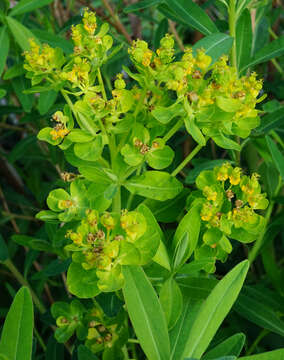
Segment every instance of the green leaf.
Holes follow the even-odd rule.
[[[149,165],[153,168],[158,170],[163,169],[167,167],[171,164],[175,154],[173,150],[168,146],[167,145],[162,148],[151,151],[146,155],[146,159]]]
[[[206,141],[201,131],[195,122],[195,118],[192,116],[186,116],[184,120],[186,129],[188,132],[199,145],[205,146],[206,142]]]
[[[201,260],[195,260],[182,266],[178,271],[178,273],[183,274],[189,274],[191,275],[198,272],[202,270],[207,266],[213,266],[215,262],[212,258],[205,258]]]
[[[67,55],[72,53],[73,51],[73,46],[71,42],[60,36],[46,31],[45,30],[35,29],[31,29],[32,32],[38,40],[49,45],[54,48],[61,48]]]
[[[14,16],[30,12],[36,9],[47,5],[51,3],[54,0],[21,0],[11,11],[9,15]]]
[[[64,345],[57,342],[53,335],[51,335],[48,340],[47,347],[45,355],[45,360],[62,360],[64,357]]]
[[[168,107],[160,106],[156,106],[154,110],[152,110],[151,114],[153,115],[156,120],[163,124],[167,124],[168,123],[174,118],[183,114],[184,112],[183,107],[177,102]]]
[[[243,72],[249,67],[251,67],[260,63],[262,63],[272,59],[276,57],[282,56],[284,53],[284,35],[277,38],[279,39],[274,40],[267,45],[265,46],[256,53],[252,60],[241,69],[241,72]]]
[[[151,210],[157,220],[157,221],[167,223],[171,222],[175,222],[180,213],[182,213],[185,207],[186,202],[186,198],[188,194],[188,189],[183,189],[183,191],[178,194],[175,198],[165,201],[162,203],[159,201],[150,199],[146,199],[144,202]]]
[[[126,13],[129,13],[137,11],[151,7],[161,3],[164,0],[143,0],[128,6],[123,10],[125,14]]]
[[[217,106],[221,109],[226,112],[235,112],[239,110],[242,105],[241,101],[237,99],[229,98],[221,96],[217,96],[216,101]]]
[[[12,240],[16,242],[16,243],[30,248],[34,250],[49,252],[53,252],[54,253],[55,251],[49,242],[45,240],[41,239],[34,238],[30,236],[15,234],[16,235],[12,235]]]
[[[239,356],[244,345],[246,336],[242,333],[238,333],[228,338],[224,341],[205,354],[202,358],[202,360],[212,360],[222,355],[222,356],[226,356],[233,355],[237,357]]]
[[[214,167],[219,166],[220,166],[225,163],[233,163],[226,159],[215,160],[203,161],[198,164],[197,163],[191,171],[190,169],[185,180],[186,184],[194,184],[196,179],[201,172],[205,170],[212,170]]]
[[[91,161],[95,161],[99,159],[103,150],[103,143],[102,136],[98,135],[97,135],[93,141],[85,143],[76,143],[74,146],[74,151],[75,155],[79,157],[81,159]]]
[[[277,146],[274,142],[270,137],[271,136],[266,135],[266,141],[272,157],[273,161],[281,176],[284,181],[284,157],[280,151]]]
[[[139,213],[140,213],[144,216],[146,220],[147,226],[146,232],[140,237],[138,239],[135,243],[135,247],[139,250],[141,256],[140,265],[146,264],[153,258],[157,251],[161,243],[163,243],[163,234],[154,216],[149,208],[145,204],[140,204],[137,209]]]
[[[111,184],[114,180],[115,182],[115,175],[110,172],[102,167],[98,165],[91,165],[93,166],[85,165],[81,165],[83,166],[79,166],[79,170],[82,175],[87,179],[91,181],[95,182],[99,184]]]
[[[215,33],[210,35],[209,35],[196,42],[192,48],[195,52],[198,49],[204,49],[206,54],[212,57],[212,61],[211,65],[214,63],[223,55],[229,54],[233,44],[233,38],[230,36],[226,34],[222,33]]]
[[[78,360],[98,360],[98,359],[90,349],[83,345],[79,345],[78,350]]]
[[[96,273],[96,269],[87,270],[83,269],[81,265],[77,263],[72,262],[68,270],[67,275],[67,284],[68,288],[71,293],[79,298],[90,298],[94,297],[100,293],[100,291],[97,284],[98,280]]]
[[[7,57],[9,52],[9,45],[10,43],[8,34],[6,26],[2,26],[0,29],[0,54],[1,52],[0,61],[0,78],[1,76],[5,66]]]
[[[265,115],[266,116],[261,117],[261,123],[259,127],[254,130],[258,133],[266,133],[278,127],[279,124],[279,126],[283,123],[284,115],[284,107],[279,107],[281,108],[277,109],[274,111]]]
[[[263,303],[262,299],[257,299],[252,297],[249,292],[245,292],[240,294],[240,295],[234,306],[234,308],[238,313],[241,316],[263,328],[267,329],[279,335],[284,336],[284,322],[277,316],[275,310]]]
[[[35,217],[40,220],[43,221],[51,223],[57,223],[58,221],[58,214],[57,214],[52,211],[48,210],[44,210],[37,213]]]
[[[6,17],[6,18],[8,26],[16,41],[23,51],[29,50],[30,48],[29,39],[33,39],[38,42],[38,41],[34,35],[29,29],[13,18],[9,16]]]
[[[192,27],[200,32],[205,35],[209,35],[218,31],[217,27],[204,10],[203,10],[195,3],[191,0],[165,0],[163,5],[159,6],[159,10],[164,13],[164,8],[167,12],[167,15],[172,14],[174,18],[174,20],[179,19],[179,22],[188,26]]]
[[[221,133],[220,133],[217,135],[212,136],[212,138],[216,144],[220,147],[225,149],[229,149],[233,150],[240,151],[241,149],[240,145],[236,142],[225,136]]]
[[[94,136],[88,132],[85,131],[80,129],[73,129],[68,135],[68,139],[72,141],[73,142],[77,143],[82,143],[89,142],[94,139]]]
[[[160,21],[158,26],[155,32],[154,41],[154,48],[156,49],[159,47],[160,41],[165,35],[168,31],[168,21],[165,17],[164,19]]]
[[[192,326],[193,322],[200,307],[200,303],[192,301],[191,297],[182,291],[183,295],[183,302],[184,304],[181,315],[176,324],[174,328],[170,331],[169,336],[170,334],[170,339],[171,351],[170,360],[184,360],[184,357],[182,357],[187,341],[189,332]]]
[[[169,329],[173,328],[177,322],[181,314],[183,306],[183,300],[181,291],[178,285],[174,279],[171,277],[165,281],[160,291],[159,296],[160,302],[166,317],[167,323]]]
[[[240,357],[239,360],[283,360],[284,358],[284,349],[279,349],[277,350],[276,350],[268,352],[250,356]]]
[[[17,293],[6,317],[2,333],[0,344],[0,352],[6,355],[9,359],[18,360],[30,360],[32,355],[33,326],[34,325],[33,306],[31,295],[27,287],[22,287]]]
[[[22,75],[25,73],[25,68],[24,70],[23,65],[21,62],[20,64],[16,64],[10,67],[5,73],[3,77],[4,80],[8,80]]]
[[[57,97],[57,92],[53,90],[50,90],[50,91],[43,93],[45,94],[40,94],[38,105],[38,109],[41,116],[42,115],[46,114],[51,107],[55,102]]]
[[[210,294],[198,313],[188,336],[188,340],[186,346],[183,356],[186,357],[193,357],[200,358],[208,346],[213,337],[237,298],[246,276],[249,266],[249,262],[246,260],[236,266],[217,284]]]
[[[174,259],[174,269],[178,269],[182,265],[189,259],[196,247],[198,241],[200,229],[201,220],[200,215],[200,205],[195,205],[197,206],[193,206],[180,222],[174,235],[173,244],[175,250]]]
[[[250,61],[251,55],[252,34],[252,30],[251,17],[249,10],[245,9],[242,14],[238,20],[236,30],[236,55],[237,67],[239,71],[246,66],[246,64]]]
[[[25,112],[30,112],[32,108],[33,104],[34,96],[32,95],[25,94],[24,92],[30,85],[29,86],[29,81],[23,77],[19,77],[12,79],[11,83],[14,90]]]
[[[47,204],[49,208],[53,211],[58,212],[62,211],[62,209],[59,205],[60,201],[63,200],[70,200],[70,195],[63,189],[55,189],[50,192],[47,199]]]
[[[149,198],[162,201],[174,198],[177,195],[182,191],[183,187],[181,183],[177,179],[173,177],[169,174],[165,172],[151,171],[147,171],[140,176],[135,176],[130,179],[124,183],[124,186],[132,193],[140,195]]]
[[[170,355],[170,345],[165,317],[155,291],[142,268],[134,266],[123,266],[123,273],[125,280],[125,285],[123,289],[123,292],[130,318],[136,334],[142,348],[148,358],[152,360],[168,360]]]

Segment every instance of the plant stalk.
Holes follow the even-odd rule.
[[[42,314],[45,313],[46,310],[44,306],[41,302],[40,300],[33,290],[28,282],[21,274],[13,263],[10,259],[8,259],[2,262],[10,271],[21,285],[28,287],[30,291],[33,301],[35,305]]]
[[[171,176],[175,176],[186,166],[203,147],[203,145],[200,145],[200,144],[196,146],[191,152],[180,164],[171,174]]]
[[[168,132],[163,138],[164,141],[167,142],[180,128],[183,124],[183,119],[179,119],[181,120],[178,120],[175,124]]]
[[[229,32],[231,37],[233,37],[233,43],[230,56],[231,64],[233,66],[237,68],[236,53],[236,8],[236,1],[234,0],[230,0],[229,5],[228,11],[229,19]]]

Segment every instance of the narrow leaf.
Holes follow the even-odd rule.
[[[279,172],[283,180],[284,180],[284,158],[277,146],[271,138],[267,135],[266,137],[266,141],[271,154],[275,165]]]
[[[284,360],[284,349],[280,349],[278,350],[272,351],[255,355],[250,356],[240,357],[239,360]]]
[[[165,5],[160,5],[158,9],[166,15],[176,21],[178,18],[178,22],[182,23],[195,29],[201,32],[202,34],[207,35],[218,32],[217,28],[205,11],[201,9],[198,5],[191,0],[165,0]]]
[[[54,0],[21,0],[11,11],[9,15],[13,16],[23,14],[29,12],[30,12],[36,9],[47,5],[51,3]]]
[[[152,360],[168,360],[170,356],[170,348],[166,320],[158,298],[154,289],[145,274],[142,268],[134,266],[123,266],[123,272],[125,279],[125,285],[123,291],[130,318],[141,346],[147,357]]]
[[[233,44],[233,38],[230,36],[226,34],[222,33],[214,33],[203,38],[194,44],[193,49],[195,51],[200,48],[204,49],[206,54],[212,57],[212,64],[215,62],[223,55],[229,54],[230,51]]]
[[[240,291],[246,276],[249,266],[248,260],[247,260],[240,263],[227,274],[216,286],[212,291],[202,306],[196,318],[189,334],[187,344],[184,353],[184,357],[193,357],[200,358],[208,346],[213,337],[234,303]]]
[[[243,12],[237,23],[236,32],[236,53],[237,67],[239,71],[250,61],[251,52],[252,36],[252,29],[250,12],[246,8]]]
[[[228,356],[232,355],[237,357],[240,354],[245,342],[245,335],[242,333],[238,333],[226,339],[226,340],[219,344],[207,353],[206,354],[206,355],[202,357],[202,360],[211,360],[217,358],[221,355],[224,356]]]
[[[21,48],[21,49],[25,51],[30,49],[29,39],[35,39],[36,41],[36,38],[32,32],[26,27],[16,20],[14,18],[7,16],[6,18],[8,26],[16,41]]]
[[[1,53],[0,60],[0,76],[1,76],[5,66],[7,57],[9,52],[9,37],[8,35],[6,26],[4,26],[0,28],[0,55]]]
[[[241,69],[241,72],[245,71],[248,67],[251,67],[260,63],[262,63],[272,59],[276,57],[278,57],[284,54],[284,35],[278,38],[279,39],[274,40],[265,46],[256,53],[252,60]]]
[[[6,317],[2,333],[0,344],[0,352],[6,355],[9,359],[18,360],[30,360],[32,353],[33,325],[34,321],[33,314],[33,305],[31,296],[28,288],[22,287],[17,293]]]
[[[151,7],[156,5],[162,3],[163,0],[143,0],[136,3],[132,4],[128,6],[123,10],[125,13],[129,13],[137,11]]]

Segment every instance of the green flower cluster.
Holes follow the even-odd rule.
[[[261,193],[261,188],[258,179],[258,175],[253,173],[251,177],[242,174],[241,169],[237,167],[233,168],[228,162],[220,167],[217,167],[212,170],[207,170],[200,173],[196,180],[196,186],[200,190],[190,196],[191,199],[195,198],[194,202],[200,202],[200,215],[204,229],[202,239],[202,244],[195,251],[195,259],[212,258],[224,261],[227,259],[227,255],[232,251],[232,246],[229,239],[233,239],[241,242],[248,243],[254,241],[264,227],[265,223],[264,217],[257,213],[256,210],[264,210],[268,205],[268,201],[265,194]],[[211,271],[215,270],[212,267]]]
[[[85,307],[79,300],[73,300],[70,304],[63,302],[57,302],[52,305],[51,310],[51,314],[56,320],[57,328],[55,332],[55,338],[60,343],[64,343],[67,341],[76,333],[76,337],[81,341],[94,353],[107,351],[117,345],[123,345],[125,336],[122,335],[127,331],[123,325],[125,318],[124,314],[122,313],[112,318],[106,316],[97,304],[90,307]]]
[[[65,250],[72,253],[72,259],[74,263],[82,268],[81,270],[87,274],[95,272],[96,278],[92,282],[93,288],[97,287],[99,291],[109,292],[119,290],[124,285],[124,279],[122,269],[122,265],[143,265],[150,261],[155,254],[159,243],[147,238],[147,223],[146,219],[142,213],[138,211],[122,211],[121,214],[105,212],[100,215],[98,211],[88,209],[86,212],[86,217],[81,220],[75,231],[70,229],[65,236],[73,242],[65,246]],[[72,265],[67,277],[67,283],[69,275],[72,277]],[[77,291],[72,289],[72,284],[70,289],[73,293]]]
[[[176,61],[174,57],[174,38],[168,34],[161,39],[159,48],[154,52],[144,40],[135,40],[127,52],[137,71],[135,74],[124,66],[124,72],[137,83],[129,90],[123,74],[119,73],[107,97],[101,77],[100,66],[110,59],[120,48],[114,48],[111,53],[112,39],[108,33],[108,25],[103,24],[98,32],[95,14],[85,10],[82,23],[72,27],[73,53],[65,59],[61,50],[53,49],[47,45],[40,46],[32,40],[30,51],[25,52],[25,67],[34,85],[45,79],[50,89],[61,90],[68,104],[64,110],[64,121],[60,118],[53,129],[48,127],[41,130],[38,137],[54,145],[58,145],[64,150],[73,151],[77,158],[95,162],[101,155],[105,145],[109,145],[111,134],[121,136],[119,148],[127,165],[147,163],[155,169],[162,169],[170,165],[173,159],[173,152],[162,139],[177,122],[181,127],[183,122],[190,135],[201,145],[205,145],[207,137],[211,137],[219,146],[229,149],[240,150],[240,145],[229,137],[234,136],[247,137],[253,128],[257,127],[259,123],[258,111],[254,107],[263,98],[258,98],[263,82],[256,79],[256,73],[238,78],[236,69],[229,64],[225,55],[214,63],[202,48],[196,51],[190,48],[186,49],[180,60]],[[76,100],[73,104],[69,95],[75,96]],[[90,148],[93,150],[91,155],[86,154]],[[166,141],[172,135],[166,135]],[[76,125],[71,117],[75,117]]]

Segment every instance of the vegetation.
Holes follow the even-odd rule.
[[[0,344],[0,360],[112,359],[187,360],[284,360],[283,241],[283,183],[284,177],[283,136],[283,65],[284,45],[282,4],[276,1],[224,0],[194,2],[190,0],[92,1],[21,0],[15,3],[5,0],[0,3],[0,97],[1,176],[0,191],[2,218],[0,223],[1,315],[4,320]]]

